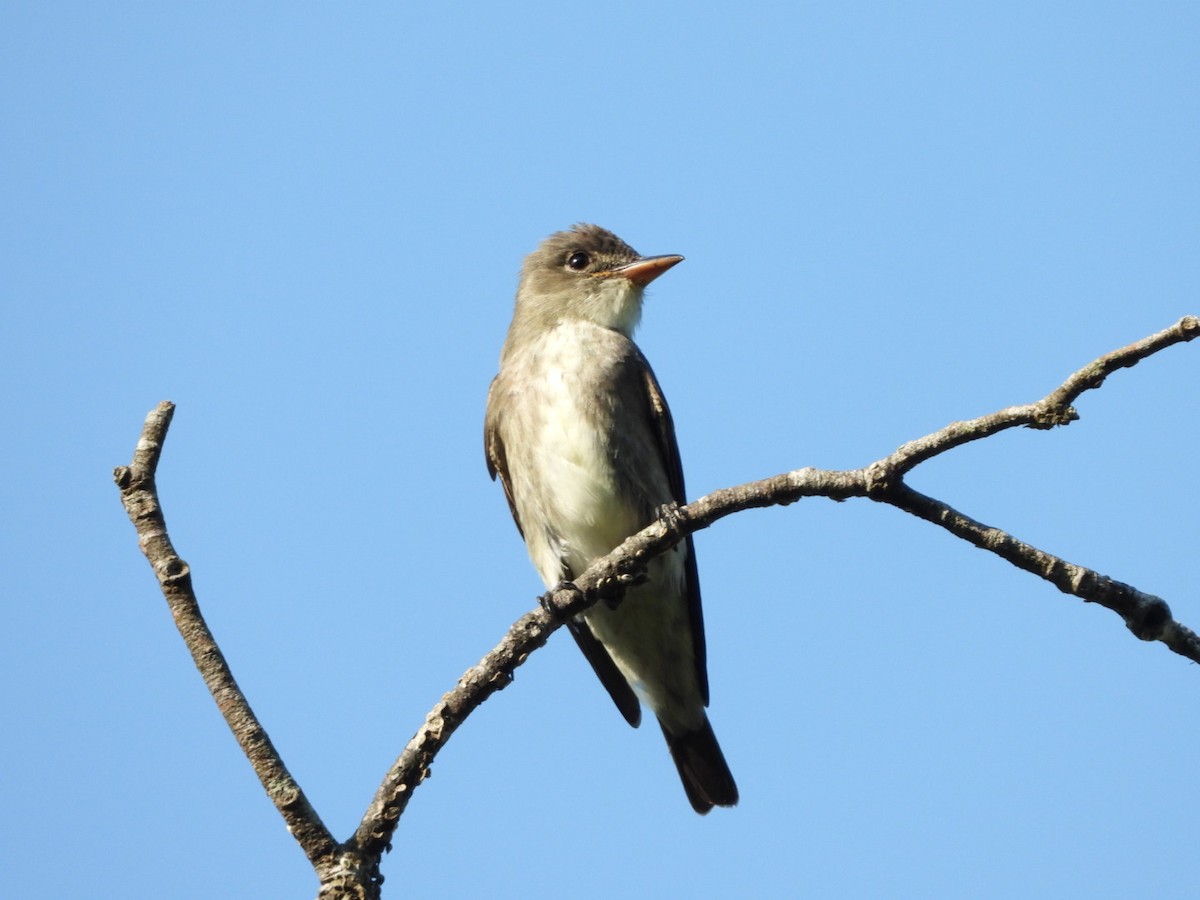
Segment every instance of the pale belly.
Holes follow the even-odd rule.
[[[576,576],[654,519],[656,507],[673,499],[655,436],[650,434],[645,407],[636,402],[622,407],[596,388],[604,373],[590,366],[586,335],[563,329],[550,333],[524,363],[528,366],[516,383],[537,384],[536,395],[514,392],[504,425],[504,440],[514,499],[531,558],[547,587]],[[646,582],[629,590],[616,609],[600,604],[583,616],[640,698],[670,727],[693,729],[703,720],[703,705],[698,684],[685,581],[685,543],[649,564]],[[644,436],[616,431],[624,427],[648,429]],[[622,476],[618,466],[636,466]]]
[[[607,439],[577,400],[577,393],[557,371],[543,381],[544,397],[534,421],[536,438],[529,449],[530,478],[541,482],[536,490],[531,483],[530,499],[538,498],[540,517],[549,533],[557,536],[557,546],[545,548],[553,554],[553,560],[536,561],[544,581],[551,585],[559,580],[559,559],[565,560],[575,574],[582,572],[593,559],[606,554],[643,525],[633,503],[622,495]]]

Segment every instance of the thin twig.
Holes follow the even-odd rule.
[[[171,402],[163,402],[147,416],[131,465],[115,468],[114,478],[121,493],[122,502],[137,532],[139,545],[154,570],[177,627],[222,714],[271,799],[313,865],[334,853],[338,846],[279,755],[236,682],[199,609],[188,565],[176,554],[169,537],[157,493],[156,470],[175,407]]]

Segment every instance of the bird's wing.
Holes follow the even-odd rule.
[[[567,621],[566,625],[586,659],[590,664],[622,715],[631,726],[638,727],[641,719],[641,706],[636,694],[624,676],[619,670],[604,645],[595,637],[587,623],[581,617]]]
[[[499,424],[493,410],[493,396],[498,378],[494,378],[489,388],[484,434],[484,447],[489,475],[494,480],[499,476],[514,522],[524,539],[524,534],[513,497],[505,449],[499,433]]]
[[[680,506],[687,503],[682,466],[672,417],[665,398],[648,361],[638,352],[653,431],[656,436],[673,498]],[[692,536],[688,535],[685,541],[686,547],[685,576],[688,607],[697,677],[704,705],[709,704],[709,690],[707,674],[705,635],[697,565]]]

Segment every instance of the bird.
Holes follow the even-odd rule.
[[[590,223],[550,235],[523,260],[513,314],[487,401],[484,434],[488,473],[499,480],[535,568],[548,589],[572,581],[593,562],[671,509],[686,503],[683,473],[671,414],[652,368],[632,338],[641,317],[645,286],[684,259],[678,255],[642,256],[612,232]],[[645,577],[613,605],[602,601],[565,624],[625,720],[637,728],[644,702],[657,718],[691,806],[699,814],[738,803],[738,790],[708,718],[709,691],[700,589],[692,536],[648,563]]]

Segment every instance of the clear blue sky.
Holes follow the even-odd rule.
[[[217,714],[175,631],[110,480],[157,400],[179,404],[159,478],[171,531],[236,674],[290,767],[338,837],[351,832],[383,773],[438,697],[532,605],[540,586],[482,456],[482,417],[522,257],[546,234],[584,220],[610,227],[643,252],[687,255],[650,293],[640,336],[675,412],[691,495],[806,465],[856,468],[946,423],[1041,397],[1087,360],[1200,311],[1200,9],[1194,2],[1042,3],[1029,3],[492,4],[5,4],[0,14],[0,394],[4,420],[0,656],[7,736],[0,746],[0,855],[10,896],[181,898],[312,896],[316,881]],[[709,631],[712,720],[741,787],[742,805],[700,819],[690,811],[656,728],[628,729],[564,633],[457,734],[408,809],[385,867],[391,896],[660,897],[1189,897],[1200,879],[1197,828],[1200,669],[1132,637],[1118,620],[888,507],[809,501],[725,521],[697,538]],[[1045,549],[1165,597],[1182,620],[1200,628],[1197,576],[1200,346],[1182,346],[1118,376],[1079,403],[1082,421],[1053,432],[1015,431],[920,468],[912,484]]]

